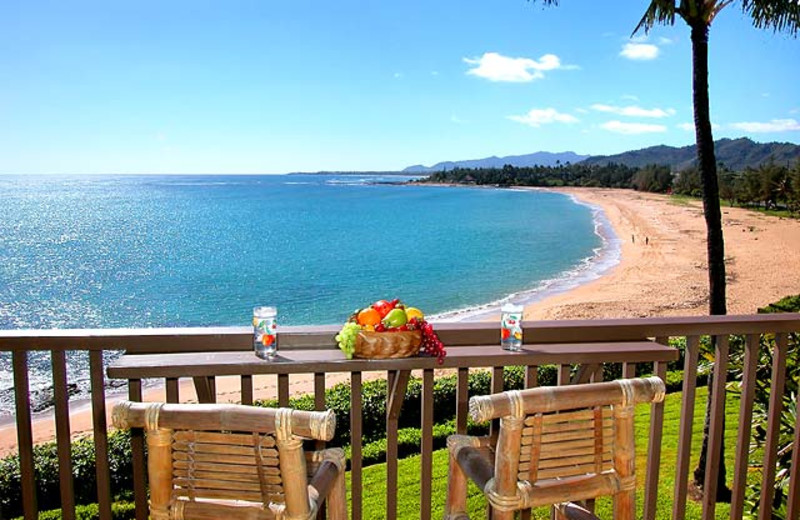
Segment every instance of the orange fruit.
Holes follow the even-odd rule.
[[[380,313],[376,310],[372,308],[365,308],[358,313],[357,318],[358,323],[363,326],[370,325],[374,326],[381,322],[381,318]]]

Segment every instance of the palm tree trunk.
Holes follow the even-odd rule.
[[[724,248],[716,162],[710,117],[708,75],[708,25],[704,20],[691,24],[691,33],[693,60],[693,97],[698,166],[701,174],[703,189],[703,204],[707,230],[707,245],[709,284],[709,308],[712,315],[726,315],[726,280],[724,260]],[[698,465],[694,472],[695,483],[698,488],[702,487],[707,470],[718,470],[717,501],[730,501],[730,492],[726,484],[726,470],[724,462],[724,441],[720,446],[720,468],[706,468],[709,439],[712,379],[709,378],[708,386],[709,390],[702,447]]]

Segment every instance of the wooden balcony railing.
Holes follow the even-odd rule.
[[[640,342],[648,339],[667,346],[670,338],[685,337],[684,374],[674,492],[670,499],[673,519],[685,518],[690,464],[698,359],[702,337],[711,336],[715,345],[708,468],[718,468],[725,406],[730,336],[745,336],[740,405],[732,488],[731,518],[742,518],[760,346],[763,335],[776,337],[769,382],[771,391],[761,487],[761,518],[770,518],[778,450],[778,437],[786,374],[786,360],[789,334],[800,332],[800,314],[772,314],[768,315],[524,322],[526,344]],[[28,361],[29,351],[51,352],[56,439],[59,465],[60,500],[63,518],[75,519],[74,484],[71,451],[67,351],[89,351],[92,417],[96,455],[97,500],[102,520],[111,520],[110,473],[108,463],[104,351],[124,351],[129,354],[250,351],[252,334],[249,328],[0,331],[0,353],[10,351],[14,376],[16,416],[24,518],[38,518]],[[351,509],[354,520],[362,518],[361,453],[361,392],[363,364],[337,363],[336,372],[350,372],[351,400]],[[420,518],[430,518],[431,443],[434,370],[434,365],[422,367],[422,496]],[[644,519],[654,519],[656,513],[664,404],[652,405],[646,470],[644,474]],[[473,365],[480,357],[467,357],[447,362],[457,374],[456,428],[460,433],[466,429],[467,378],[471,368],[491,368],[493,391],[502,389],[503,366],[515,363],[513,357]],[[281,351],[332,350],[337,326],[287,327],[280,330]],[[446,347],[479,347],[498,343],[498,328],[493,324],[442,324],[436,327]],[[132,436],[136,519],[147,518],[144,448],[141,435]],[[397,496],[397,437],[388,436],[386,518],[395,518]],[[290,372],[261,375],[257,372],[241,373],[242,402],[253,402],[253,377],[276,377],[280,405],[288,405]],[[793,450],[788,497],[788,518],[800,516],[800,450]],[[708,471],[702,518],[714,519],[716,506],[714,471]],[[624,352],[609,352],[603,363],[621,363],[623,376],[632,376],[640,359],[629,359]],[[311,366],[301,371],[314,374],[315,403],[318,408],[324,407],[325,371]],[[168,401],[178,401],[178,380],[173,373],[164,379]],[[130,378],[128,393],[131,400],[142,400],[141,379]],[[527,387],[537,385],[537,365],[529,365],[525,370]],[[574,379],[601,378],[602,371],[590,364],[591,370],[576,373]],[[571,366],[566,362],[558,367],[559,383],[568,383]],[[652,362],[652,373],[665,377],[666,360]],[[388,370],[390,388],[399,384],[398,372],[381,365],[381,370]],[[206,389],[214,400],[214,378],[206,377]],[[393,406],[388,406],[387,430],[393,419]],[[794,446],[800,445],[800,428],[794,433]]]

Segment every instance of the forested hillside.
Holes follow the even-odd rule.
[[[598,164],[589,164],[585,162],[555,166],[516,167],[507,165],[499,169],[478,168],[474,169],[457,168],[449,171],[438,172],[416,182],[499,186],[503,187],[524,186],[552,187],[569,186],[623,188],[655,192],[700,196],[702,192],[699,172],[696,168],[690,167],[676,172],[668,166],[651,164],[641,167],[634,167],[616,163]],[[789,167],[768,161],[755,168],[749,166],[738,172],[721,165],[719,169],[720,196],[730,204],[761,208],[769,210],[782,209],[794,214],[800,213],[800,158]]]
[[[718,163],[734,171],[739,171],[749,167],[756,168],[765,163],[771,161],[779,165],[789,165],[800,159],[800,144],[772,142],[768,143],[757,143],[748,138],[722,139],[715,142],[715,151]],[[641,167],[651,164],[666,165],[676,170],[686,169],[694,165],[696,157],[696,146],[692,145],[678,148],[664,145],[660,145],[610,156],[593,156],[582,161],[583,164],[594,165],[614,163],[635,167]]]

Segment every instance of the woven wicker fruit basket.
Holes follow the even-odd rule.
[[[379,332],[360,331],[357,336],[353,357],[363,359],[389,359],[410,357],[418,354],[422,341],[422,332],[418,330],[413,331]]]

